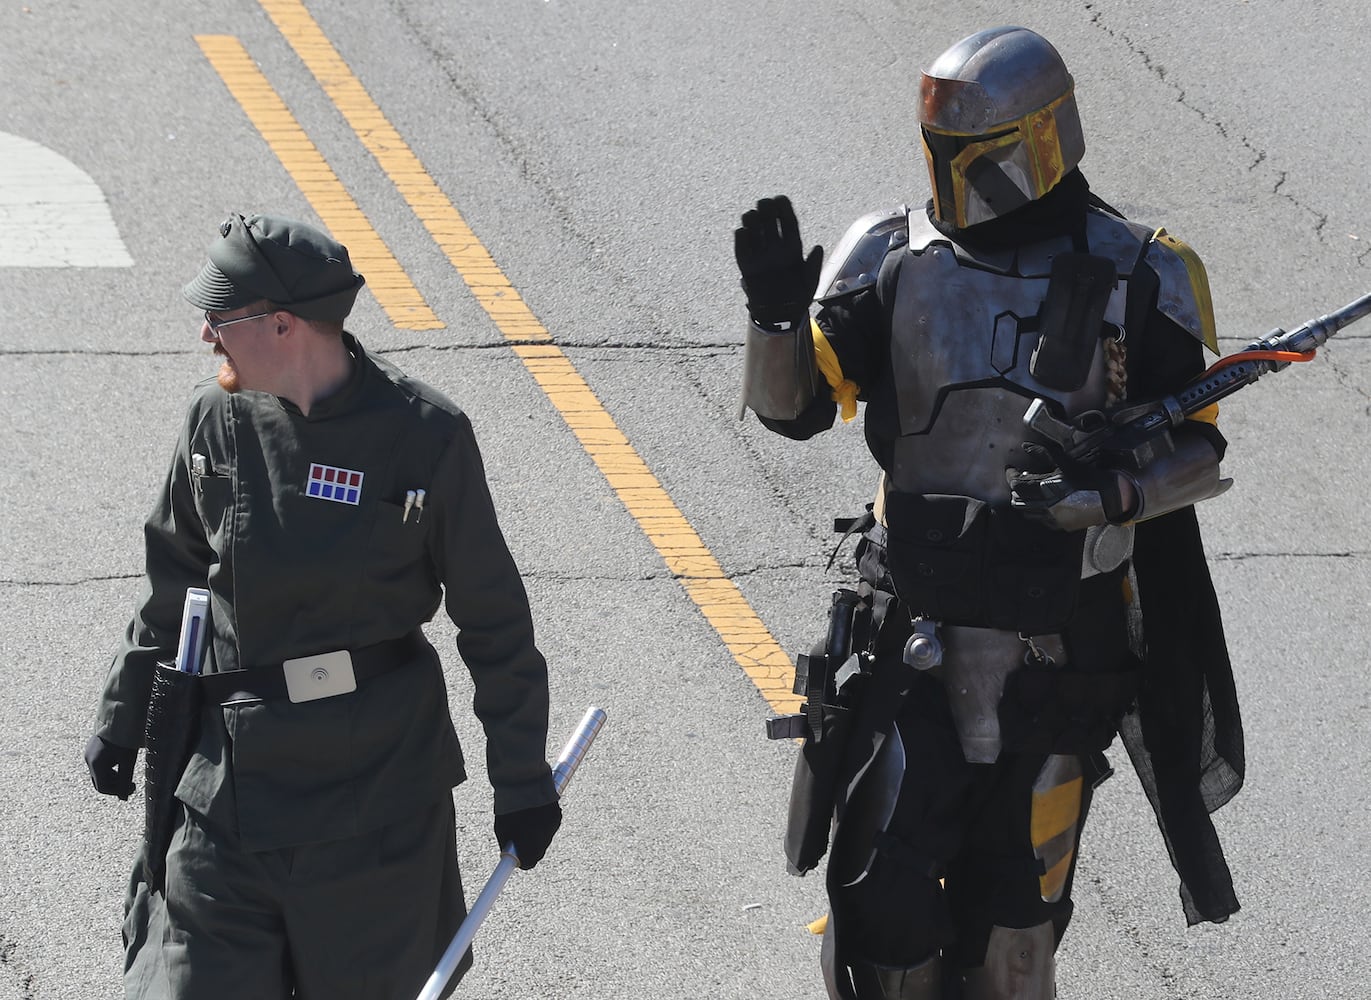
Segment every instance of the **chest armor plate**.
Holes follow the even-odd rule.
[[[1101,407],[1106,403],[1106,360],[1103,340],[1096,338],[1084,383],[1074,391],[1059,391],[1039,382],[1030,371],[1030,360],[1040,337],[1037,320],[1047,294],[1053,256],[1073,250],[1067,238],[996,254],[975,255],[955,246],[917,217],[911,219],[911,242],[901,269],[892,318],[891,355],[899,422],[890,486],[905,493],[966,495],[994,505],[1009,502],[1005,468],[1024,468],[1023,443],[1031,439],[1021,420],[1035,396],[1056,400],[1070,416]],[[1123,328],[1129,275],[1141,244],[1129,225],[1115,220],[1093,218],[1088,233],[1091,253],[1114,259],[1119,276],[1105,309],[1105,323]]]
[[[885,506],[889,568],[897,593],[912,612],[950,624],[1038,635],[1058,633],[1074,615],[1086,541],[1085,532],[1062,532],[1024,517],[1011,507],[1006,469],[1038,469],[1026,459],[1025,444],[1036,441],[1022,422],[1030,403],[1038,397],[1054,400],[1069,417],[1106,405],[1108,390],[1104,334],[1112,327],[1121,332],[1127,319],[1127,284],[1145,241],[1145,229],[1093,212],[1085,232],[1090,260],[1067,237],[987,255],[955,246],[927,223],[911,219],[911,239],[899,273],[892,314],[890,358],[899,420]],[[1098,296],[1069,323],[1060,321],[1062,287],[1073,304],[1082,275],[1094,274],[1103,265],[1090,294]],[[1034,375],[1032,359],[1042,337],[1040,325],[1054,329],[1046,353],[1067,354],[1043,379]],[[1062,266],[1054,280],[1054,259],[1065,255]]]

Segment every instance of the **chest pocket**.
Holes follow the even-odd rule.
[[[432,511],[410,509],[406,512],[404,505],[377,500],[375,517],[368,543],[369,553],[368,566],[369,574],[376,583],[383,585],[399,583],[425,563],[425,547],[432,521]]]
[[[192,473],[195,504],[203,525],[206,536],[216,550],[222,548],[217,543],[228,528],[228,523],[233,513],[234,499],[233,481],[231,476],[208,473],[200,474]]]

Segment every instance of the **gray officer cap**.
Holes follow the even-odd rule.
[[[230,311],[264,299],[305,319],[341,321],[349,314],[366,279],[353,270],[347,249],[322,231],[305,223],[266,215],[243,216],[235,213],[219,226],[219,239],[209,248],[209,259],[195,278],[182,289],[186,300],[201,309],[217,312]]]

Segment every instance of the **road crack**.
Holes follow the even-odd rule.
[[[1226,141],[1235,142],[1250,155],[1249,173],[1266,164],[1269,158],[1267,151],[1258,147],[1248,136],[1236,134],[1224,120],[1199,105],[1182,85],[1171,78],[1166,67],[1139,43],[1123,30],[1113,27],[1094,3],[1085,3],[1084,8],[1089,14],[1090,23],[1112,40],[1125,46],[1155,78],[1174,93],[1176,101]],[[1288,178],[1288,172],[1278,170],[1270,192],[1311,217],[1311,228],[1318,242],[1333,246],[1326,233],[1329,214],[1282,190]],[[1367,252],[1354,257],[1361,266],[1367,266]]]

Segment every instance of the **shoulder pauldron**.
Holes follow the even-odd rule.
[[[907,243],[909,230],[907,206],[902,205],[894,209],[874,212],[861,217],[849,228],[826,259],[819,279],[817,301],[821,303],[857,292],[875,285],[884,259],[890,251]]]
[[[1182,241],[1166,233],[1165,229],[1158,229],[1147,246],[1144,261],[1159,277],[1158,309],[1215,353],[1218,353],[1217,334],[1209,285],[1204,265],[1196,252]]]

